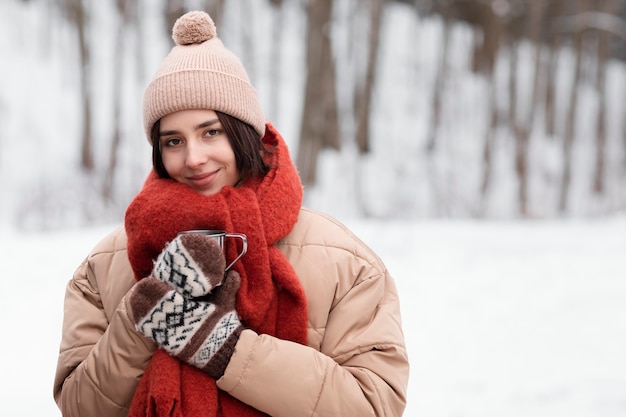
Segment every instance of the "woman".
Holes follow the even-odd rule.
[[[152,146],[154,170],[127,209],[124,225],[110,234],[93,249],[67,285],[62,339],[53,395],[64,416],[258,416],[401,416],[405,407],[409,368],[400,319],[399,301],[393,280],[380,259],[344,226],[327,216],[301,207],[303,189],[284,142],[270,123],[266,124],[255,92],[239,60],[217,38],[213,22],[205,12],[189,12],[173,25],[175,45],[146,89],[144,100],[144,128]],[[230,240],[223,250],[208,236],[178,232],[198,229],[218,229],[247,235],[248,252],[226,272],[225,259],[235,259],[239,248]]]

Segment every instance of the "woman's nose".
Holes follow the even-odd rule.
[[[186,165],[191,168],[195,168],[202,165],[207,162],[208,158],[208,154],[203,148],[200,143],[196,143],[195,141],[191,141],[187,144],[186,151]]]

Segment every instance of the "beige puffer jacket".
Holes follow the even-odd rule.
[[[218,382],[218,387],[244,402],[272,416],[401,416],[405,407],[409,367],[401,324],[398,295],[393,281],[380,259],[345,227],[332,218],[303,208],[293,231],[277,244],[293,266],[307,295],[309,311],[308,347],[246,330],[242,334],[224,375]],[[62,338],[54,385],[54,397],[64,416],[125,416],[139,380],[155,348],[154,343],[136,331],[127,314],[126,295],[135,282],[127,257],[125,231],[120,227],[98,244],[77,270],[67,286]]]

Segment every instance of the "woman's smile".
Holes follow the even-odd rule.
[[[195,189],[199,189],[209,187],[215,180],[219,173],[219,170],[214,170],[216,171],[206,172],[185,177],[187,181],[190,186]]]

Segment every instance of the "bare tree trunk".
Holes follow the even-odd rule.
[[[517,86],[518,80],[518,76],[517,72],[519,56],[519,45],[518,41],[513,41],[510,46],[509,95],[508,125],[515,142],[515,170],[518,181],[518,211],[522,216],[526,216],[528,212],[527,179],[528,170],[527,151],[530,127],[519,121],[518,110],[518,90]],[[528,105],[532,108],[532,103]]]
[[[356,143],[360,152],[365,153],[369,152],[370,148],[369,139],[369,125],[372,97],[377,65],[380,39],[380,34],[384,5],[386,0],[369,0],[370,10],[370,18],[368,44],[368,55],[367,59],[365,79],[364,83],[356,88],[355,93],[355,101],[354,105],[356,120]]]
[[[112,134],[109,151],[109,161],[104,181],[102,194],[106,202],[113,197],[114,181],[118,163],[118,153],[121,141],[121,118],[123,103],[122,96],[123,76],[123,72],[125,65],[125,56],[127,52],[125,45],[127,45],[126,38],[132,25],[136,22],[136,17],[138,13],[138,0],[116,0],[116,7],[118,22],[115,39],[115,50],[113,66],[113,107]]]
[[[560,49],[561,36],[559,32],[550,32],[550,27],[545,27],[550,34],[549,41],[549,57],[547,61],[548,66],[545,71],[547,75],[546,86],[545,109],[545,130],[548,136],[554,136],[556,133],[556,111],[555,107],[556,97],[556,82],[557,66]],[[548,9],[547,14],[552,17],[561,15],[563,8],[563,0],[552,0],[547,5]],[[550,19],[546,19],[546,25],[549,25]]]
[[[133,57],[135,64],[136,71],[135,72],[135,77],[137,81],[137,86],[141,88],[146,80],[146,74],[152,71],[152,68],[147,68],[148,62],[145,44],[144,27],[146,19],[138,11],[134,19],[135,36],[136,42]],[[134,0],[138,3],[137,7],[139,8],[141,3],[140,0]]]
[[[255,59],[255,45],[256,37],[255,28],[257,21],[254,9],[253,11],[254,6],[251,4],[247,7],[242,7],[239,11],[241,15],[241,21],[247,23],[240,26],[242,45],[242,54],[240,57],[244,64],[252,85],[256,85],[256,81],[258,77],[258,72],[257,63]]]
[[[564,135],[563,151],[564,155],[563,160],[563,168],[559,201],[559,210],[562,215],[567,211],[569,194],[571,185],[572,159],[572,151],[575,134],[576,116],[578,105],[578,92],[580,85],[582,66],[582,61],[584,53],[583,46],[584,34],[581,30],[574,34],[575,44],[576,61],[574,71],[574,77],[570,91],[569,105]],[[586,10],[587,0],[581,0],[579,12]]]
[[[304,185],[314,184],[316,177],[317,160],[320,150],[327,147],[336,149],[340,148],[339,128],[336,97],[334,64],[331,47],[330,30],[332,11],[332,0],[316,0],[308,3],[307,56],[307,76],[297,161],[297,165]]]
[[[547,67],[546,71],[547,76],[546,85],[545,112],[545,130],[547,135],[551,137],[556,134],[556,116],[555,112],[556,82],[556,71],[559,49],[556,43],[553,42],[550,46],[549,51],[549,56],[547,60]]]
[[[515,142],[515,170],[518,181],[518,211],[521,216],[528,216],[529,212],[528,205],[528,144],[532,125],[532,116],[523,117],[519,115],[518,102],[518,76],[517,72],[519,57],[519,42],[513,41],[511,45],[511,52],[509,77],[509,112],[508,116],[509,120],[508,124]],[[534,99],[531,98],[526,111],[532,114],[534,105],[533,104]]]
[[[600,34],[598,49],[598,64],[596,86],[598,97],[598,108],[596,130],[596,157],[595,164],[593,185],[592,189],[595,194],[602,194],[605,188],[604,177],[605,177],[606,145],[606,120],[607,116],[606,93],[606,73],[607,69],[606,48],[606,34]]]
[[[282,6],[282,0],[271,0],[273,21],[271,25],[272,37],[271,47],[270,80],[271,86],[270,91],[275,92],[269,96],[270,101],[268,111],[268,115],[281,115],[281,101],[278,92],[280,91],[281,77],[282,50],[283,42],[282,32],[284,25],[284,9]]]
[[[491,180],[493,159],[492,156],[492,150],[495,139],[497,127],[499,123],[499,112],[496,93],[497,90],[495,72],[495,66],[503,35],[503,24],[498,15],[494,14],[492,9],[482,7],[483,12],[480,15],[480,25],[483,29],[483,43],[480,48],[474,47],[473,66],[473,70],[485,74],[488,85],[490,120],[488,125],[483,148],[483,172],[481,184],[481,199],[484,201],[490,186]]]
[[[515,131],[515,127],[517,124],[517,101],[518,101],[516,80],[517,82],[518,52],[518,42],[514,40],[510,43],[509,66],[508,88],[509,92],[508,119],[507,123],[511,130]]]
[[[80,86],[81,108],[82,123],[81,144],[81,167],[86,171],[91,173],[94,169],[94,164],[91,137],[91,87],[90,64],[90,54],[89,43],[87,35],[88,17],[82,0],[62,0],[61,7],[63,13],[72,25],[76,27],[80,64]]]
[[[448,73],[448,59],[450,36],[452,25],[449,17],[444,15],[443,18],[443,37],[438,64],[439,66],[436,76],[433,94],[432,115],[429,130],[427,145],[427,150],[430,152],[435,151],[441,119],[442,107],[442,102],[445,89],[445,83]]]
[[[530,9],[530,18],[529,25],[530,39],[534,45],[534,71],[532,93],[529,111],[527,112],[526,125],[532,128],[537,113],[536,109],[540,101],[540,87],[543,74],[541,70],[543,44],[542,32],[543,22],[545,16],[541,2],[533,2],[529,5]]]
[[[528,24],[529,37],[535,48],[533,82],[531,94],[528,106],[522,116],[518,116],[516,111],[517,107],[515,103],[512,103],[513,113],[510,120],[516,145],[515,148],[515,167],[518,180],[518,209],[521,216],[529,216],[528,176],[529,174],[528,149],[530,136],[534,123],[539,92],[539,86],[541,62],[541,22],[542,16],[541,3],[532,1],[529,5],[530,9]],[[517,100],[517,76],[512,80],[514,84],[512,87],[512,101]],[[517,74],[513,67],[517,68],[517,58],[511,60],[512,69],[511,74]]]
[[[484,201],[487,195],[487,194],[491,180],[492,168],[493,165],[492,154],[493,143],[495,139],[496,129],[499,123],[498,109],[497,105],[496,94],[497,89],[495,84],[496,82],[494,75],[490,73],[488,80],[488,103],[490,120],[485,134],[485,138],[482,155],[483,158],[482,165],[481,200]]]
[[[91,135],[91,91],[90,60],[90,55],[86,33],[86,28],[83,20],[79,27],[79,40],[81,47],[81,65],[82,69],[81,84],[81,90],[83,117],[83,124],[81,146],[81,165],[86,171],[91,172],[94,170],[94,165],[92,144]]]
[[[606,168],[607,114],[606,79],[608,55],[608,49],[611,38],[610,32],[600,32],[598,39],[598,55],[597,59],[598,65],[596,84],[597,82],[598,100],[599,104],[597,118],[596,145],[596,159],[593,186],[593,192],[597,194],[602,194],[605,190],[605,174]],[[617,10],[619,0],[608,0],[604,4],[606,14],[614,14]]]
[[[623,156],[622,165],[622,180],[626,182],[626,106],[623,106],[621,121],[622,149]],[[622,62],[626,62],[626,38],[623,37],[618,40],[618,51],[617,58],[621,60]],[[622,3],[619,8],[619,15],[623,18],[621,19],[626,19],[626,4]],[[622,83],[623,87],[621,92],[625,93],[621,96],[626,96],[626,83]]]
[[[117,166],[117,153],[121,139],[120,127],[121,121],[121,101],[122,77],[124,57],[124,35],[125,31],[124,24],[121,22],[117,29],[115,43],[116,53],[114,54],[113,75],[113,107],[112,134],[109,151],[109,164],[105,175],[103,189],[102,193],[105,200],[109,200],[112,196],[115,171]]]
[[[502,19],[505,18],[495,14],[491,6],[480,3],[476,3],[473,5],[476,23],[482,30],[482,40],[481,44],[475,43],[472,60],[473,71],[483,74],[490,74],[494,71],[497,58],[500,49],[502,38],[505,32]]]

